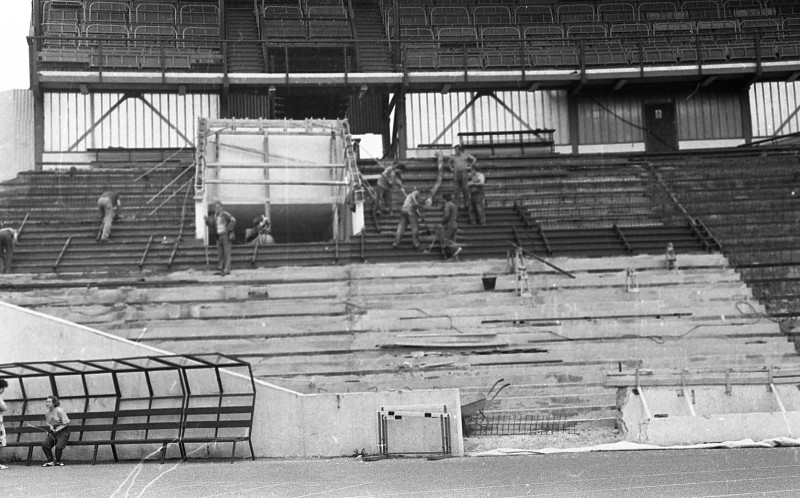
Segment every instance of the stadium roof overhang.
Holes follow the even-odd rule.
[[[368,88],[370,92],[389,93],[401,87],[412,93],[425,92],[492,90],[531,90],[561,88],[579,89],[588,86],[619,88],[627,85],[721,81],[792,81],[800,75],[800,61],[777,61],[761,63],[729,63],[701,65],[631,66],[609,68],[520,70],[488,71],[441,71],[376,73],[228,73],[154,72],[41,71],[36,75],[40,91],[81,91],[86,92],[137,91],[155,93],[168,93],[180,91],[199,92],[220,92],[232,86],[290,88],[294,91],[338,91]]]

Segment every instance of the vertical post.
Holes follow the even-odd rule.
[[[568,118],[569,138],[569,142],[571,145],[573,154],[579,153],[580,139],[580,132],[579,113],[578,102],[579,96],[576,94],[568,94]]]
[[[741,133],[746,144],[751,144],[753,137],[751,109],[749,94],[750,85],[746,85],[739,93],[739,99],[742,127]]]
[[[269,137],[269,133],[264,130],[263,147],[263,160],[265,165],[263,171],[263,176],[265,180],[269,180],[270,176],[269,166],[270,160]],[[270,201],[271,191],[270,185],[267,181],[265,184],[265,214],[271,219]]]
[[[397,133],[395,138],[397,141],[397,151],[399,159],[407,159],[407,129],[406,122],[407,118],[406,113],[406,92],[404,88],[401,88],[398,94],[397,104],[395,108],[395,122]]]

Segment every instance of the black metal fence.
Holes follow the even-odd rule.
[[[486,415],[476,414],[463,419],[464,424],[463,431],[465,436],[474,436],[497,435],[503,436],[514,435],[538,435],[572,433],[576,433],[577,423],[564,417],[537,414],[497,413],[490,413]]]

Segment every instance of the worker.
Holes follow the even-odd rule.
[[[485,217],[485,207],[486,203],[484,190],[485,182],[485,177],[478,169],[477,165],[474,165],[470,173],[468,185],[469,187],[469,214],[470,224],[475,224],[484,225],[486,220]]]
[[[225,211],[221,201],[216,201],[213,216],[206,216],[205,221],[208,228],[216,234],[217,239],[216,241],[218,253],[218,269],[217,274],[224,276],[230,274],[231,262],[231,242],[234,236],[234,231],[236,220],[232,215]]]
[[[0,255],[2,255],[3,265],[3,273],[8,273],[11,271],[11,267],[14,251],[14,249],[18,239],[18,231],[9,227],[0,228]]]
[[[463,146],[460,143],[453,146],[454,153],[449,159],[449,166],[453,174],[453,191],[454,201],[462,208],[466,208],[469,201],[468,176],[470,170],[477,162],[475,157],[464,152]]]
[[[418,190],[414,189],[411,193],[407,195],[403,204],[401,211],[396,234],[392,247],[396,249],[399,245],[406,228],[410,225],[412,234],[412,242],[414,249],[418,249],[420,245],[419,238],[419,230],[418,226],[421,215],[419,211],[424,204],[425,200],[425,196]]]
[[[383,170],[378,179],[376,186],[376,205],[380,212],[384,214],[391,214],[392,210],[392,192],[396,186],[401,191],[403,187],[402,180],[402,174],[406,169],[405,163],[394,163]]]
[[[104,243],[109,240],[113,222],[119,218],[119,214],[121,207],[121,203],[119,194],[113,191],[107,191],[100,196],[97,203],[101,216],[101,228],[97,238],[99,242]]]

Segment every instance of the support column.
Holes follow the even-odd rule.
[[[750,144],[753,138],[752,123],[752,118],[750,100],[750,86],[748,85],[739,92],[740,108],[742,119],[742,136],[746,144]]]
[[[580,128],[578,106],[578,101],[579,97],[576,95],[568,95],[568,110],[569,132],[569,140],[572,147],[572,153],[576,155],[579,151],[580,139]]]
[[[44,102],[43,95],[37,83],[33,90],[34,138],[34,171],[41,171],[43,167],[44,137],[45,116],[44,109]]]
[[[397,130],[396,138],[397,142],[397,151],[399,159],[406,159],[407,155],[407,137],[406,94],[405,89],[401,89],[398,95],[397,104],[395,108],[395,122]]]

